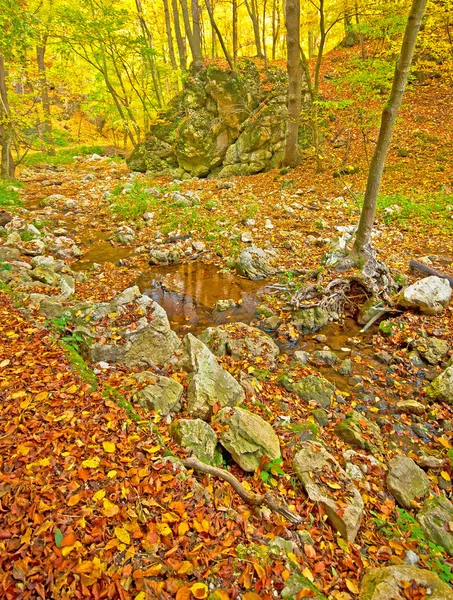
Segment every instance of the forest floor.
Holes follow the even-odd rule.
[[[224,481],[182,470],[167,457],[186,455],[170,438],[168,419],[143,410],[132,401],[130,375],[137,370],[119,366],[95,371],[75,353],[69,324],[42,317],[33,307],[29,294],[43,291],[39,286],[24,288],[14,279],[0,288],[0,589],[3,598],[136,598],[194,598],[262,600],[278,597],[356,599],[366,567],[404,563],[408,550],[418,554],[418,565],[435,571],[452,584],[452,558],[425,540],[414,518],[417,506],[407,511],[398,508],[385,486],[386,465],[393,455],[403,452],[416,460],[424,453],[444,460],[441,468],[428,471],[432,493],[442,493],[452,500],[453,407],[445,404],[426,405],[425,383],[441,372],[441,366],[413,365],[408,355],[424,334],[452,341],[453,310],[450,305],[441,316],[429,317],[409,311],[392,315],[398,333],[384,338],[375,325],[363,334],[350,314],[315,334],[296,338],[289,325],[273,336],[282,350],[275,369],[251,359],[219,359],[223,367],[236,377],[249,377],[245,406],[272,424],[280,439],[283,461],[278,465],[267,464],[251,476],[232,463],[228,468],[247,488],[259,493],[276,492],[305,520],[296,527],[278,515],[249,507]],[[82,157],[65,165],[34,164],[18,172],[24,187],[12,192],[2,185],[0,193],[20,195],[23,204],[6,208],[53,237],[60,227],[82,249],[83,257],[66,261],[77,273],[84,273],[68,303],[85,300],[104,303],[135,282],[162,303],[177,334],[196,333],[213,323],[243,321],[259,326],[255,305],[266,302],[286,325],[289,320],[288,299],[301,283],[304,269],[317,269],[337,226],[356,225],[366,174],[363,137],[348,107],[329,125],[325,143],[325,171],[317,174],[312,157],[286,175],[278,171],[230,180],[233,187],[224,188],[215,180],[172,181],[130,174],[122,160]],[[379,256],[391,269],[414,279],[407,266],[412,257],[453,276],[453,176],[450,157],[453,127],[443,108],[452,105],[453,89],[439,81],[410,87],[398,122],[384,180],[374,239]],[[322,509],[307,498],[291,467],[296,441],[317,436],[342,464],[349,445],[335,434],[335,426],[351,408],[364,414],[363,437],[371,440],[367,418],[381,426],[381,437],[373,440],[376,463],[370,464],[366,478],[356,482],[365,504],[362,526],[353,544],[346,542],[332,529]],[[313,418],[313,407],[282,387],[279,378],[290,370],[294,377],[320,372],[342,392],[330,404],[327,423],[320,427]],[[279,274],[265,283],[243,280],[227,269],[230,262],[250,241],[269,250]],[[327,345],[342,359],[351,357],[352,373],[342,376],[337,367],[311,363],[294,367],[294,350],[319,351]],[[150,248],[180,252],[177,264],[167,267],[148,266]],[[397,401],[416,398],[427,406],[421,417],[395,411]],[[231,297],[238,303],[232,311],[219,314],[214,302]],[[128,244],[118,242],[117,228],[131,226],[135,238]],[[326,59],[325,72],[334,72],[343,57],[340,50]],[[292,596],[288,584],[296,573],[303,583]],[[407,589],[407,599],[423,598],[427,590]],[[65,197],[44,208],[42,201],[54,193]],[[358,169],[356,173],[333,176],[348,165]],[[339,91],[326,82],[324,93],[333,98]],[[280,538],[291,542],[284,552],[274,542]],[[172,372],[172,376],[187,385],[186,373]],[[181,202],[189,191],[195,200],[190,207]],[[167,239],[182,235],[191,237],[173,242]],[[58,289],[44,291],[57,297]],[[154,213],[146,222],[144,212]]]

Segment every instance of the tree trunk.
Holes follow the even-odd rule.
[[[202,69],[202,58],[201,35],[199,9],[198,0],[191,0],[192,21],[193,27],[193,32],[194,54],[193,58],[194,66],[198,69]]]
[[[165,16],[166,29],[168,46],[170,59],[171,64],[173,69],[177,69],[177,65],[175,55],[172,35],[170,15],[169,6],[168,0],[163,0]]]
[[[55,155],[55,150],[52,135],[52,126],[49,95],[46,74],[46,68],[44,58],[46,49],[47,35],[42,39],[42,44],[36,48],[37,63],[39,75],[39,80],[42,106],[43,108],[44,121],[42,127],[44,146],[43,150],[50,155]]]
[[[190,23],[190,19],[187,0],[180,0],[186,36],[189,42],[192,55],[193,65],[197,70],[200,70],[202,66],[201,43],[201,39],[199,27],[199,19],[197,22],[197,33],[194,32]],[[193,0],[193,1],[198,7],[197,0]],[[192,12],[194,8],[192,3]]]
[[[260,36],[258,16],[256,8],[256,4],[254,0],[248,1],[250,0],[245,0],[245,4],[253,25],[254,36],[256,48],[257,56],[259,58],[263,58],[263,54],[261,48],[261,40]]]
[[[213,31],[213,38],[216,33],[219,40],[222,50],[227,61],[232,71],[234,71],[234,65],[226,47],[223,37],[215,21],[213,11],[209,0],[205,0],[205,2],[208,13]]]
[[[413,0],[402,43],[401,52],[396,65],[390,96],[388,101],[383,110],[379,135],[375,150],[370,165],[363,206],[353,249],[352,256],[362,260],[366,258],[375,216],[377,199],[381,183],[384,167],[392,136],[395,120],[401,103],[408,77],[413,57],[417,36],[423,16],[427,0]]]
[[[178,9],[177,0],[172,0],[172,7],[174,27],[178,50],[179,60],[180,67],[183,72],[187,70],[187,61],[186,50],[181,30],[179,13]]]
[[[288,88],[288,119],[286,143],[283,164],[287,166],[294,167],[299,163],[300,158],[298,148],[298,137],[301,103],[302,68],[300,58],[300,0],[287,0],[286,5],[287,52]]]
[[[14,179],[15,171],[15,164],[12,156],[11,149],[13,138],[13,130],[7,93],[6,72],[3,53],[0,53],[0,136],[1,156],[0,177],[4,179]]]
[[[233,61],[235,70],[237,65],[238,41],[238,19],[237,0],[232,0],[232,35],[233,57]]]
[[[136,7],[140,26],[145,40],[150,51],[148,54],[148,59],[151,72],[154,90],[156,95],[156,99],[159,107],[163,106],[157,72],[154,56],[153,52],[154,52],[152,35],[148,27],[143,13],[143,9],[141,4],[141,0],[135,0]]]

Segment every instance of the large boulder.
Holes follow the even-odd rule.
[[[411,508],[413,502],[423,498],[428,492],[430,487],[430,483],[428,478],[424,471],[410,458],[404,455],[400,455],[392,458],[389,462],[389,469],[386,482],[388,490],[394,497],[400,506],[407,508]]]
[[[269,256],[264,250],[252,245],[242,251],[234,265],[236,270],[239,274],[252,280],[259,280],[275,274],[277,271],[275,268],[268,264]]]
[[[257,415],[241,408],[232,408],[226,407],[218,412],[213,422],[220,425],[219,441],[222,445],[232,456],[235,461],[244,471],[253,472],[259,467],[261,459],[264,455],[271,460],[280,458],[281,452],[278,438],[270,424]]]
[[[438,575],[428,570],[418,568],[414,566],[404,565],[395,565],[386,567],[376,568],[372,568],[367,571],[362,581],[360,591],[359,600],[403,600],[407,598],[406,592],[408,585],[414,582],[416,587],[424,589],[427,597],[431,600],[453,600],[453,592],[449,585],[443,582]]]
[[[183,386],[177,381],[171,378],[161,376],[157,376],[151,372],[145,371],[132,376],[133,380],[140,384],[145,384],[145,386],[132,392],[134,401],[144,408],[159,412],[162,416],[166,416],[171,413],[178,412],[181,408],[181,400],[183,392]]]
[[[232,323],[215,327],[210,327],[205,330],[198,336],[201,341],[207,345],[216,356],[222,356],[229,355],[235,360],[245,359],[246,357],[255,358],[260,357],[268,363],[274,363],[280,352],[278,347],[270,336],[258,329],[242,323]]]
[[[187,392],[187,410],[190,416],[207,420],[212,416],[214,405],[218,403],[221,407],[233,407],[242,402],[245,397],[242,387],[232,376],[219,365],[216,358],[206,345],[189,333],[183,340],[183,356],[178,366],[190,373],[189,384]]]
[[[430,400],[439,401],[444,401],[453,404],[453,366],[450,366],[430,383],[426,390],[426,395]]]
[[[221,454],[216,450],[218,440],[214,431],[210,425],[201,419],[181,419],[171,424],[170,432],[174,440],[181,446],[189,450],[201,461],[208,464],[215,465],[220,462]]]
[[[301,450],[295,455],[293,463],[294,471],[301,482],[310,500],[319,504],[323,507],[332,525],[346,540],[353,542],[359,529],[363,513],[364,505],[361,495],[351,480],[333,456],[320,444],[316,442],[303,442]]]
[[[436,315],[441,313],[449,302],[452,294],[452,290],[449,284],[448,280],[440,278],[436,276],[431,276],[418,281],[414,284],[403,289],[398,298],[398,303],[402,306],[410,308],[417,308],[426,315]]]
[[[322,308],[315,307],[311,308],[300,309],[294,312],[292,323],[303,335],[316,332],[327,324],[329,320],[329,315],[328,311]]]
[[[453,531],[452,527],[453,521],[453,504],[443,496],[435,496],[426,500],[422,510],[418,513],[417,518],[424,533],[426,538],[430,541],[446,550],[453,557]]]
[[[331,402],[336,390],[335,385],[331,383],[321,375],[308,375],[300,380],[294,380],[288,376],[283,376],[280,381],[284,388],[291,392],[293,392],[304,401],[309,402],[313,401],[319,404],[322,408],[326,408],[330,407]]]

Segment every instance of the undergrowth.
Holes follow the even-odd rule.
[[[424,227],[440,227],[443,229],[453,230],[453,196],[444,194],[440,192],[436,194],[431,193],[407,195],[400,193],[388,195],[379,195],[378,199],[377,208],[386,224],[394,223],[403,225],[407,227],[417,227],[417,222],[422,223]],[[385,209],[394,206],[400,207],[387,214],[385,213]]]
[[[8,207],[21,206],[23,203],[21,199],[19,193],[19,189],[24,185],[19,182],[4,181],[0,180],[0,207]]]
[[[58,149],[54,155],[43,154],[42,152],[29,152],[24,158],[22,164],[29,166],[34,166],[43,164],[56,166],[72,164],[75,162],[74,157],[77,156],[87,156],[95,153],[103,156],[103,148],[99,145],[83,145],[80,146]]]

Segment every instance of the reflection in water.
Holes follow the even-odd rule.
[[[72,266],[73,271],[78,271],[85,270],[91,267],[94,263],[103,264],[107,262],[115,263],[119,260],[128,258],[132,253],[133,249],[129,247],[118,246],[114,246],[108,241],[99,241],[85,253],[83,257]]]
[[[181,265],[160,267],[153,267],[152,272],[141,275],[137,282],[142,292],[146,293],[164,308],[168,315],[173,328],[177,331],[198,333],[209,326],[230,322],[236,322],[243,321],[247,323],[253,318],[255,308],[260,302],[261,295],[264,289],[263,282],[256,282],[240,278],[230,273],[220,273],[215,266],[194,262]],[[218,299],[232,299],[239,303],[238,307],[225,311],[214,310],[214,306]]]

